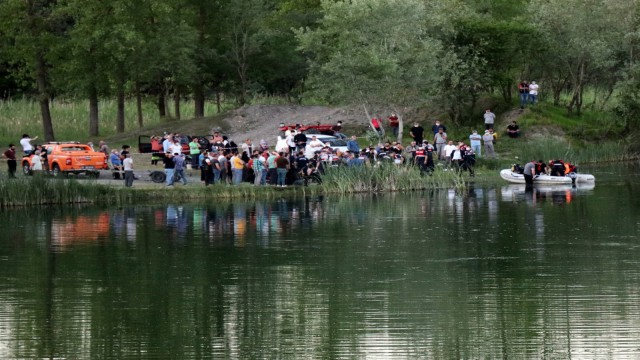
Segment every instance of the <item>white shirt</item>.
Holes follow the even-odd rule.
[[[132,171],[133,169],[133,162],[132,158],[128,157],[123,160],[124,171]]]
[[[20,144],[22,147],[24,152],[31,151],[33,150],[33,147],[30,142],[33,139],[29,138],[24,138],[20,140]]]
[[[454,146],[455,153],[454,151],[453,155],[452,160],[461,160],[461,152],[458,147]]]
[[[529,87],[529,94],[533,95],[537,95],[538,93],[538,88],[539,88],[538,84],[530,84]]]
[[[40,156],[35,154],[31,160],[31,170],[35,171],[39,171],[43,170],[42,160]]]
[[[484,116],[485,124],[493,124],[495,119],[495,114],[491,112],[485,112]]]
[[[444,146],[443,150],[445,154],[446,158],[447,157],[451,156],[451,154],[456,148],[456,146],[452,144],[450,145],[448,144]]]
[[[177,154],[175,153],[181,154],[182,152],[182,146],[178,143],[174,143],[169,146],[169,150],[171,153],[172,154]]]

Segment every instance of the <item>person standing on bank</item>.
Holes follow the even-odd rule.
[[[485,128],[486,130],[493,129],[494,127],[495,120],[496,116],[491,110],[492,109],[486,109],[485,113],[484,114],[484,120]]]
[[[410,135],[416,143],[422,143],[424,134],[424,128],[421,127],[419,123],[416,122],[410,131]]]
[[[537,99],[539,87],[537,83],[534,81],[533,80],[529,86],[529,98],[530,104],[534,105],[537,103]]]
[[[392,131],[394,138],[397,138],[399,131],[399,119],[396,113],[395,112],[390,115],[388,119],[389,121],[389,125],[392,130]],[[358,153],[353,153],[356,154]]]
[[[493,143],[494,139],[493,135],[491,134],[489,130],[485,130],[485,132],[483,136],[482,135],[482,139],[484,143],[484,149],[487,157],[494,158],[495,158],[495,154],[494,145]]]
[[[124,154],[124,158],[122,161],[124,172],[125,187],[132,187],[133,182],[135,177],[134,178],[133,167],[133,161],[131,157],[130,153],[126,152],[128,153]]]
[[[479,157],[481,156],[481,144],[482,136],[478,134],[476,130],[473,130],[471,135],[469,137],[470,143],[473,153]]]
[[[7,161],[8,169],[8,177],[11,178],[16,178],[15,174],[17,169],[17,163],[15,151],[15,145],[11,143],[10,145],[9,143],[9,149],[7,150],[3,153],[3,159],[4,157]]]
[[[530,88],[529,90],[529,85],[527,81],[521,81],[518,86],[518,88],[520,99],[520,106],[521,110],[524,110],[524,108],[528,100],[529,94]]]

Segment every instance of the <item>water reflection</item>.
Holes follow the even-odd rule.
[[[434,358],[569,358],[638,357],[640,334],[640,247],[637,236],[640,205],[633,201],[637,186],[618,188],[615,193],[581,189],[532,189],[509,186],[496,188],[469,188],[462,192],[447,191],[340,198],[307,197],[289,201],[220,203],[203,205],[176,204],[112,209],[59,209],[54,212],[1,213],[0,232],[6,236],[0,244],[0,358],[233,358],[368,358],[379,359]]]

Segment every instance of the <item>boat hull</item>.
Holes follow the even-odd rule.
[[[555,185],[570,185],[574,182],[570,177],[542,175],[538,175],[533,180],[534,184]],[[517,173],[512,172],[510,169],[502,169],[500,173],[501,178],[511,183],[518,184],[525,184],[524,175]]]

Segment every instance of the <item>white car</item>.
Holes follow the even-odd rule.
[[[345,152],[348,150],[347,145],[347,141],[333,136],[321,134],[310,134],[312,135],[307,135],[308,141],[311,141],[311,138],[314,136],[320,141],[332,148],[334,151],[338,151]]]

